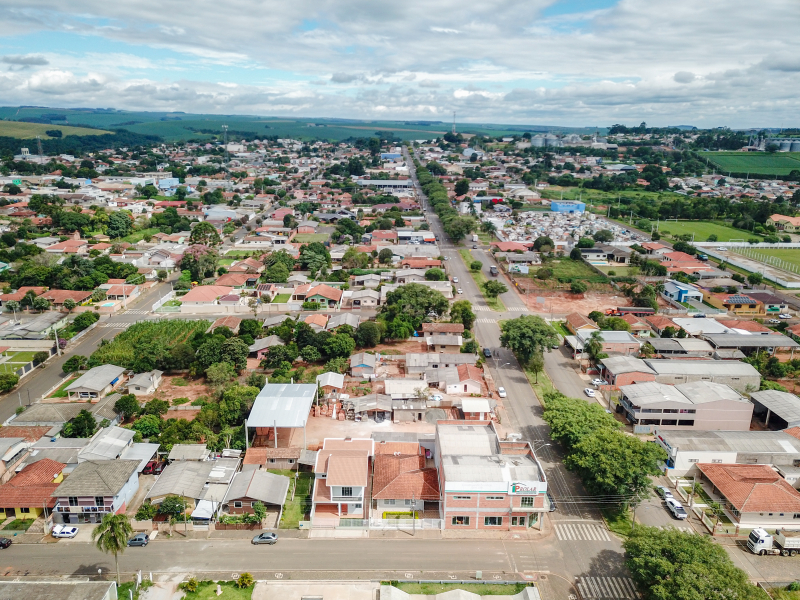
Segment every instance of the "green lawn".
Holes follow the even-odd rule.
[[[272,299],[272,303],[285,303],[289,301],[291,297],[291,294],[277,294],[273,300]]]
[[[773,154],[758,152],[709,152],[700,154],[701,158],[706,158],[724,172],[745,173],[768,175],[787,175],[793,170],[800,170],[800,153],[792,152],[786,152]]]
[[[26,531],[34,523],[35,519],[15,519],[3,528],[5,530],[21,530]]]
[[[238,260],[234,258],[222,258],[218,260],[218,265],[221,266],[226,266],[224,267],[230,266],[236,262],[238,262]]]
[[[633,525],[632,516],[629,511],[625,510],[607,509],[601,509],[601,513],[610,531],[611,531],[623,537],[627,537],[631,534]]]
[[[249,600],[252,596],[254,586],[242,589],[237,588],[233,581],[220,581],[222,594],[217,596],[216,591],[218,582],[208,581],[203,581],[198,583],[198,588],[196,592],[185,592],[184,596],[185,600]]]
[[[597,267],[603,272],[612,277],[617,276],[615,277],[633,276],[638,273],[638,268],[625,265],[616,265],[604,266],[598,265]],[[609,271],[613,271],[615,273],[613,275],[609,275]]]
[[[800,600],[800,591],[790,591],[785,588],[770,588],[769,592],[773,600]]]
[[[236,250],[232,250],[225,253],[224,257],[243,258],[247,258],[252,256],[254,257],[259,256],[263,252],[251,251]]]
[[[22,365],[15,363],[9,363],[8,362],[0,364],[0,373],[5,374],[12,374],[16,372]]]
[[[305,516],[310,510],[312,504],[311,499],[312,488],[314,479],[313,473],[301,472],[297,480],[297,487],[294,497],[292,501],[292,491],[294,488],[294,483],[290,483],[280,525],[280,529],[298,529],[300,521],[306,520]],[[297,471],[287,470],[269,469],[269,472],[289,477],[295,479]]]
[[[565,336],[571,335],[565,326],[563,322],[555,322],[555,321],[550,323],[551,325],[560,335]]]
[[[593,287],[598,285],[602,289],[608,289],[608,280],[602,275],[593,270],[585,261],[575,261],[563,256],[563,258],[548,260],[540,266],[531,268],[528,277],[534,280],[539,287],[553,289],[562,289],[569,286],[568,282],[580,280]],[[539,280],[534,277],[539,268],[550,268],[553,272],[553,276],[546,280]],[[565,282],[558,281],[563,278]]]
[[[796,249],[780,249],[758,248],[754,248],[753,251],[764,256],[773,257],[786,262],[796,267],[800,268],[800,250]]]
[[[466,584],[448,583],[425,583],[405,582],[399,581],[392,584],[394,587],[409,594],[434,595],[454,590],[462,590],[483,596],[492,595],[506,595],[511,596],[522,592],[529,584],[525,583],[509,584],[473,583]]]
[[[545,394],[557,391],[548,376],[544,371],[538,373],[538,379],[536,374],[529,369],[525,369],[525,374],[529,381],[531,387],[534,391],[541,405],[543,403],[543,399]]]
[[[329,234],[297,234],[292,240],[292,242],[302,243],[323,242],[327,241],[329,238]]]
[[[695,236],[695,242],[707,241],[709,236],[713,234],[717,236],[719,242],[728,242],[733,239],[740,240],[746,240],[750,238],[756,238],[761,239],[762,236],[747,231],[736,229],[727,225],[715,222],[699,221],[673,221],[661,221],[658,229],[662,236],[671,235],[681,235],[686,234]]]
[[[36,352],[28,351],[15,352],[10,358],[8,362],[20,363],[25,364],[31,362]]]
[[[470,274],[481,292],[488,306],[493,310],[499,312],[505,312],[506,309],[502,301],[499,297],[494,299],[488,297],[485,293],[482,286],[487,279],[482,271],[475,272],[470,270]],[[469,271],[469,265],[473,259],[468,249],[462,249],[458,251]]]
[[[50,397],[67,397],[68,395],[66,391],[65,392],[66,388],[73,383],[77,377],[72,377],[64,382],[61,386],[50,395]]]
[[[140,241],[147,235],[153,236],[161,231],[157,228],[149,228],[138,231],[136,231],[122,238],[122,241],[130,243],[136,243]]]

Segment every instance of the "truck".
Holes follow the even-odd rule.
[[[760,555],[779,555],[794,557],[800,550],[800,530],[796,530],[778,529],[774,536],[770,534],[763,528],[755,528],[750,532],[747,542],[747,547],[752,553]]]
[[[478,242],[479,240],[479,238],[478,234],[472,234],[472,242]]]
[[[498,270],[496,266],[490,266],[490,274],[493,276],[497,276],[498,274]]]
[[[615,309],[610,309],[605,311],[606,316],[622,316],[626,315],[643,316],[654,315],[656,311],[652,308],[648,307],[618,307]]]

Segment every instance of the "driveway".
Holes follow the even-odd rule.
[[[577,362],[573,360],[568,352],[563,345],[557,349],[544,353],[545,370],[556,388],[561,392],[569,397],[582,398],[586,398],[583,391],[587,387],[593,387],[590,382],[591,380],[588,376],[579,374],[576,368]]]

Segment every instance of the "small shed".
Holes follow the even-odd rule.
[[[316,381],[323,393],[324,394],[340,391],[344,388],[344,375],[333,372],[327,372],[321,374],[316,377]]]
[[[462,410],[465,420],[474,420],[483,421],[491,418],[491,407],[488,399],[476,398],[465,398],[461,400],[462,406]]]
[[[376,355],[367,353],[358,353],[352,355],[350,358],[350,371],[352,376],[357,377],[362,377],[368,375],[373,375],[376,373],[376,369],[378,362]]]
[[[160,385],[163,372],[158,370],[151,370],[153,371],[137,374],[128,381],[127,385],[128,393],[136,395],[144,395],[153,394]]]

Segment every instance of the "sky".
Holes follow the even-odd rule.
[[[458,122],[606,126],[612,123],[712,127],[800,127],[800,3],[796,0],[627,0],[405,0],[401,3],[366,0],[73,0],[64,3],[44,0],[0,0],[4,26],[0,31],[0,106],[29,105],[274,116],[451,121],[455,111]]]

